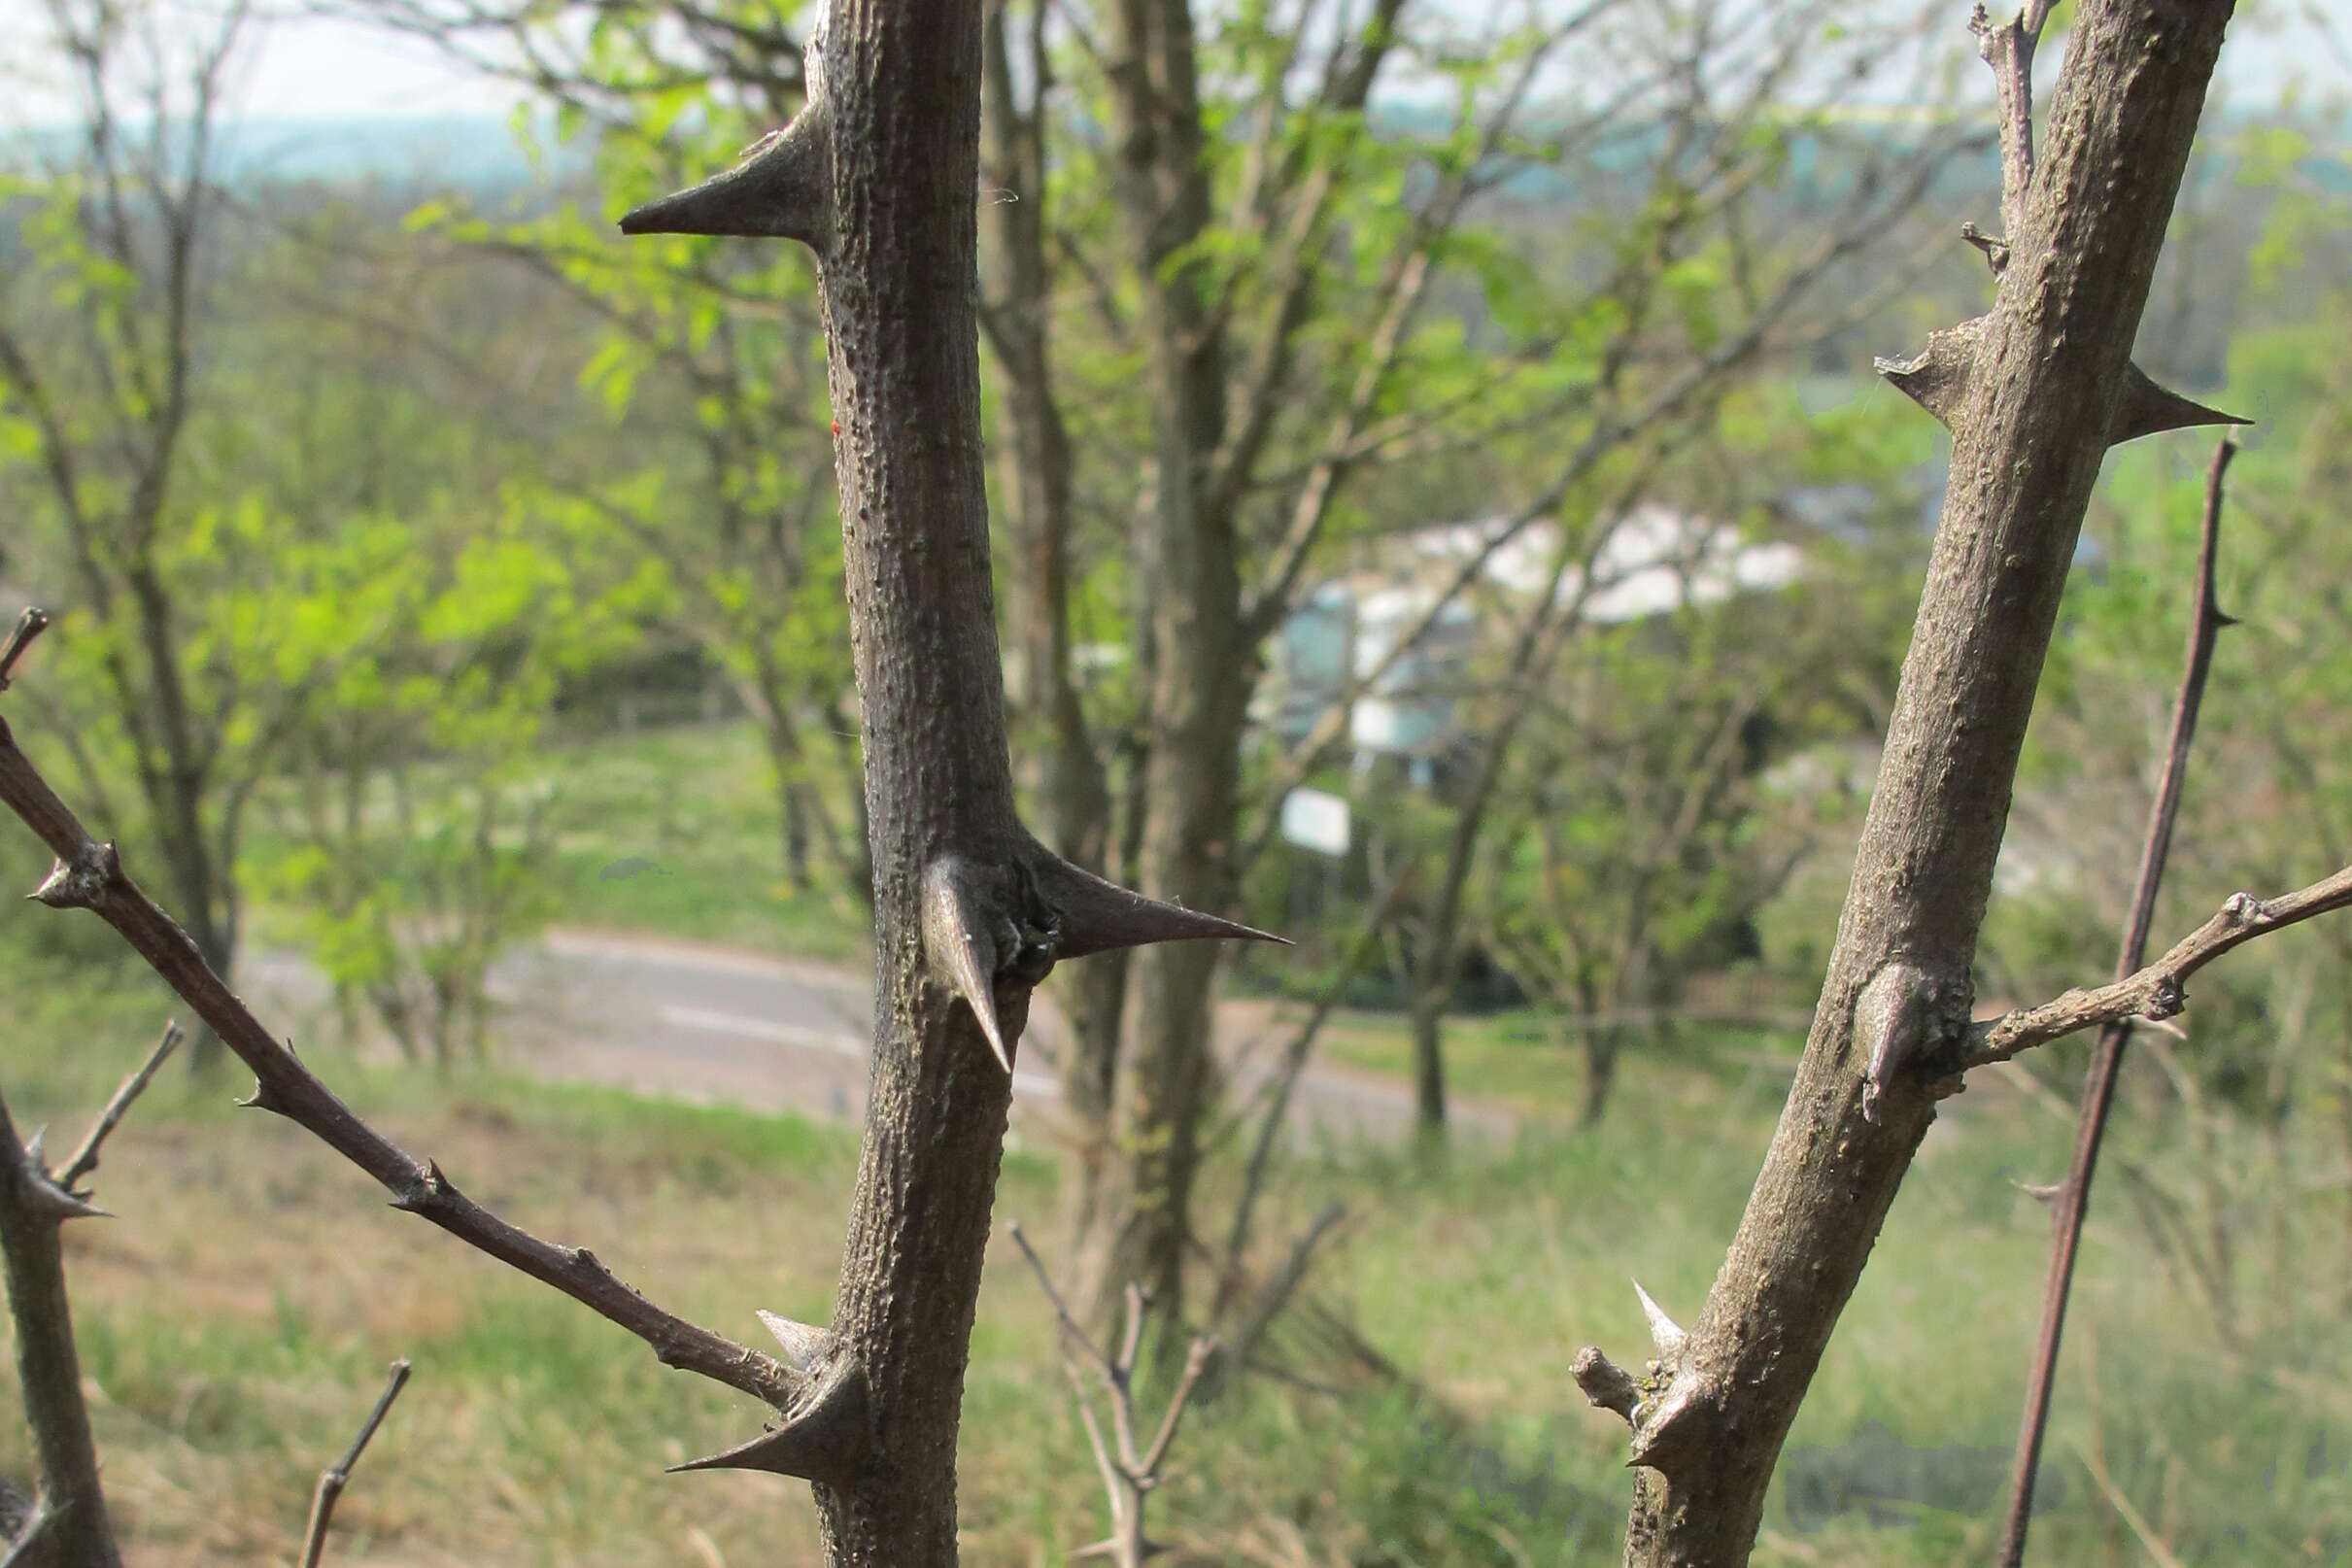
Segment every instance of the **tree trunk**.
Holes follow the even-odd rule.
[[[982,282],[1011,440],[1000,445],[999,494],[1006,510],[1005,528],[1021,563],[1013,604],[1020,623],[1025,680],[1021,702],[1034,743],[1031,790],[1045,845],[1085,870],[1106,873],[1111,811],[1108,772],[1086,718],[1073,668],[1069,591],[1074,458],[1057,401],[1049,328],[1053,276],[1047,260],[1044,102],[1051,84],[1040,2],[1028,33],[1028,101],[1020,101],[1006,8],[990,6],[985,29],[982,134],[985,184],[1013,195],[981,208]],[[1125,953],[1112,951],[1075,969],[1060,988],[1068,1041],[1058,1068],[1061,1126],[1074,1153],[1063,1198],[1072,1259],[1083,1257],[1099,1217],[1102,1177],[1108,1156],[1128,966]]]
[[[1808,1046],[1742,1224],[1688,1340],[1662,1334],[1668,1383],[1630,1411],[1637,1477],[1625,1559],[1638,1568],[1746,1562],[1781,1445],[1933,1111],[1937,1083],[1970,1016],[1970,971],[2033,695],[2082,518],[2107,445],[2161,426],[2134,427],[2130,351],[2231,7],[2206,0],[2087,0],[2078,13],[2051,114],[2045,164],[2024,153],[1995,306],[1980,323],[1931,340],[1929,355],[1889,373],[1954,428],[1950,487],[1847,903]],[[2021,163],[2012,122],[2009,162]]]
[[[1612,1090],[1623,1037],[1618,1025],[1596,1026],[1587,1023],[1582,1031],[1585,1071],[1579,1116],[1579,1127],[1585,1132],[1596,1130],[1603,1119]]]
[[[1455,967],[1447,963],[1439,975],[1418,975],[1411,1011],[1411,1031],[1415,1097],[1416,1135],[1424,1147],[1442,1146],[1445,1141],[1447,1111],[1443,1040],[1444,1019],[1450,1001]]]

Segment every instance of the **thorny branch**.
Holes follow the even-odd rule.
[[[1218,1346],[1215,1338],[1196,1337],[1156,1429],[1147,1443],[1140,1440],[1132,1382],[1142,1345],[1147,1297],[1133,1283],[1126,1288],[1123,1335],[1116,1350],[1108,1355],[1094,1344],[1074,1318],[1017,1221],[1007,1228],[1056,1312],[1058,1346],[1106,1491],[1112,1524],[1110,1536],[1073,1551],[1072,1559],[1107,1558],[1120,1568],[1139,1568],[1162,1549],[1143,1534],[1143,1509],[1148,1493],[1161,1484],[1163,1468],[1191,1397]],[[1112,1406],[1112,1434],[1107,1442],[1080,1365],[1103,1384]]]
[[[2053,1238],[2040,1324],[2010,1484],[2010,1499],[1999,1558],[2002,1568],[2017,1568],[2023,1559],[2038,1462],[2046,1428],[2070,1284],[2104,1128],[2131,1025],[2129,1019],[2106,1024],[2097,1042],[2077,1121],[2077,1138],[2067,1177],[2054,1194]],[[2135,892],[2118,963],[2118,977],[2127,977],[2141,966],[2182,795],[2189,756],[2219,631],[2233,621],[2218,608],[2215,582],[2225,475],[2237,447],[2226,435],[2217,445],[2207,475],[2194,591],[2196,600],[2180,689],[2175,704],[2163,775],[2151,812]]]
[[[2186,1006],[2184,982],[2200,968],[2248,941],[2325,913],[2352,906],[2352,867],[2320,881],[2267,901],[2241,892],[2233,895],[2214,916],[2150,965],[2122,979],[2095,989],[2075,989],[2035,1007],[2016,1010],[1970,1026],[1962,1071],[2009,1059],[2025,1051],[2086,1029],[2139,1019],[2162,1020],[2176,1016]]]
[[[333,1510],[356,1466],[410,1378],[411,1364],[404,1356],[391,1364],[388,1383],[346,1452],[334,1464],[321,1472],[314,1497],[301,1558],[302,1568],[320,1568]]]
[[[673,1315],[627,1285],[587,1249],[555,1244],[516,1226],[465,1196],[433,1162],[416,1160],[361,1118],[261,1025],[204,959],[189,937],[124,870],[114,843],[96,841],[17,744],[5,719],[0,719],[0,801],[16,813],[57,856],[56,866],[33,897],[54,908],[87,907],[114,928],[255,1074],[257,1087],[245,1105],[278,1113],[310,1132],[393,1194],[392,1207],[419,1215],[465,1244],[566,1294],[645,1342],[664,1364],[694,1372],[781,1409],[793,1403],[804,1380],[769,1356]]]
[[[85,1399],[62,1260],[61,1228],[65,1221],[102,1212],[69,1192],[46,1168],[38,1133],[29,1143],[20,1141],[4,1100],[0,1100],[0,1259],[16,1345],[17,1368],[38,1468],[38,1510],[8,1552],[7,1561],[55,1561],[81,1568],[118,1568],[120,1561],[108,1519],[87,1406]]]

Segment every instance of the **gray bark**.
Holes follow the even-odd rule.
[[[1954,1067],[1970,1009],[1970,971],[2033,695],[2085,508],[2106,448],[2128,425],[2131,345],[2231,7],[2202,0],[2092,0],[2080,9],[2050,118],[2046,162],[2027,183],[1995,300],[1947,411],[1955,438],[1951,483],[1840,932],[1806,1051],[1743,1222],[1695,1326],[1664,1358],[1664,1385],[1630,1414],[1638,1474],[1625,1560],[1642,1568],[1746,1562],[1781,1445],[1932,1113],[1938,1080]],[[1877,1001],[1881,1040],[1915,1022],[1920,1048],[1872,1097],[1864,1094],[1873,1042],[1864,1002]]]
[[[838,1568],[944,1568],[956,1560],[955,1448],[966,1366],[1009,1097],[1009,1070],[1033,988],[1056,960],[1161,940],[1249,933],[1204,914],[1154,903],[1102,881],[1036,843],[1015,818],[990,573],[977,353],[976,213],[982,17],[978,0],[839,0],[808,48],[809,107],[736,168],[628,216],[624,230],[767,234],[800,239],[817,253],[835,416],[847,596],[861,707],[875,910],[875,1030],[866,1135],[831,1328],[777,1327],[809,1382],[777,1428],[706,1465],[773,1470],[814,1481],[829,1560]]]
[[[80,1370],[62,1262],[61,1226],[66,1217],[90,1212],[49,1176],[36,1152],[23,1147],[4,1103],[0,1103],[0,1251],[15,1332],[17,1367],[37,1462],[42,1536],[28,1550],[31,1568],[119,1568],[120,1560],[111,1530]]]

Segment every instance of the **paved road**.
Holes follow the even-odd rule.
[[[489,989],[503,1010],[497,1036],[511,1065],[551,1078],[604,1083],[645,1093],[844,1120],[862,1118],[867,1080],[870,977],[863,971],[702,945],[559,928],[533,949],[507,958],[494,970]],[[1411,1091],[1391,1080],[1334,1067],[1312,1067],[1295,1094],[1290,1120],[1294,1137],[1310,1141],[1394,1142],[1410,1133]],[[317,1031],[327,994],[321,978],[296,955],[266,952],[243,967],[239,980],[297,1036]],[[1264,1081],[1269,1059],[1286,1034],[1281,1017],[1266,1004],[1236,1003],[1220,1008],[1218,1043],[1238,1095],[1247,1100]],[[1049,1117],[1059,1094],[1051,1067],[1065,1037],[1048,979],[1033,1011],[1014,1079],[1016,1125]],[[1504,1108],[1473,1103],[1451,1107],[1458,1128],[1500,1138],[1516,1130],[1517,1118]]]

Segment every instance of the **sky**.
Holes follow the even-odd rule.
[[[337,18],[310,17],[268,24],[247,54],[233,94],[242,118],[253,119],[452,119],[504,115],[518,98],[516,89],[450,60],[429,44]],[[2352,96],[2352,17],[2328,18],[2343,0],[2241,0],[2223,58],[2221,87],[2231,110],[2259,112],[2292,89],[2337,104]],[[27,79],[26,51],[17,50],[17,58],[0,66],[0,123],[23,126],[55,123],[71,115],[71,100],[51,83]],[[24,39],[46,31],[41,0],[0,0],[0,38]],[[1963,0],[1954,0],[1955,28],[1965,22]],[[205,0],[187,0],[191,14],[201,13]],[[2043,63],[2054,70],[2056,51],[2048,51]]]

